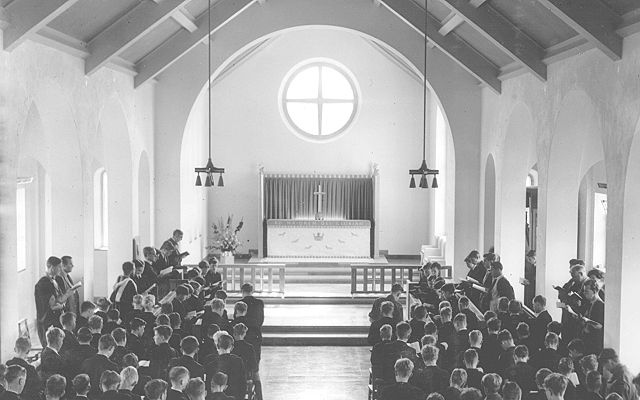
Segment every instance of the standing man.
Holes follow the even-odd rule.
[[[55,277],[60,269],[62,262],[60,258],[52,256],[47,259],[45,275],[36,284],[34,293],[36,305],[37,317],[37,325],[38,335],[43,348],[47,347],[46,332],[49,327],[54,325],[59,326],[59,318],[66,302],[79,286],[78,283],[65,291],[56,282]]]
[[[63,292],[71,288],[74,284],[73,280],[70,275],[74,267],[73,261],[72,257],[67,255],[61,258],[62,262],[62,272],[57,276],[56,280],[59,286]],[[68,299],[66,303],[66,311],[76,313],[74,314],[79,315],[80,300],[78,291],[73,291],[72,295]]]
[[[558,299],[563,303],[569,306],[576,311],[582,310],[584,306],[583,295],[584,284],[587,278],[583,260],[573,259],[569,261],[571,280],[564,284],[561,290],[558,291]],[[580,332],[581,328],[581,324],[571,314],[567,308],[563,308],[561,321],[563,330],[562,333],[563,342],[567,343],[576,338]]]
[[[261,357],[262,332],[262,328],[264,321],[264,305],[263,301],[253,296],[254,289],[252,284],[246,283],[242,285],[241,290],[243,298],[240,300],[247,305],[246,322],[247,327],[257,334],[260,342],[260,346],[256,347],[256,359],[259,364]]]
[[[524,278],[522,282],[524,286],[524,304],[529,307],[532,307],[536,289],[536,254],[535,250],[531,250],[527,252],[525,259],[525,265]]]
[[[383,298],[379,298],[375,300],[371,310],[368,315],[371,323],[381,318],[381,304],[386,301],[389,301],[393,303],[394,307],[393,317],[396,324],[404,320],[403,315],[403,307],[400,298],[404,290],[402,284],[396,283],[392,285],[391,291],[389,295]]]
[[[498,308],[498,302],[501,297],[505,297],[512,301],[515,297],[513,287],[503,274],[503,267],[500,261],[493,261],[491,265],[485,284],[483,299],[482,304],[488,307],[489,310],[496,311]]]
[[[165,251],[166,256],[168,260],[169,265],[176,267],[180,266],[182,260],[182,256],[179,249],[179,243],[183,237],[183,232],[177,228],[173,233],[172,237],[167,240],[162,244],[161,249]]]

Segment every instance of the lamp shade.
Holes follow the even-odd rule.
[[[212,176],[211,174],[207,174],[206,181],[205,180],[205,185],[206,187],[210,187],[213,186],[213,181]]]
[[[411,178],[409,187],[412,188],[416,188],[416,184],[415,180],[414,175],[411,175]]]
[[[201,178],[199,173],[197,176],[197,177],[196,181],[195,186],[202,186],[202,183]]]
[[[420,187],[423,188],[429,188],[427,179],[426,175],[423,174],[420,181]]]
[[[432,188],[438,188],[438,186],[437,175],[434,175],[432,183]]]
[[[224,186],[224,182],[222,174],[220,174],[219,177],[218,181],[218,185],[219,187],[223,187]]]

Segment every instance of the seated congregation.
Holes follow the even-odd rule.
[[[634,379],[613,348],[603,348],[604,294],[603,273],[587,273],[581,260],[570,260],[571,280],[558,290],[558,305],[563,311],[562,322],[554,321],[547,310],[547,299],[540,295],[533,297],[530,309],[514,298],[509,282],[501,274],[502,266],[497,255],[486,254],[484,261],[468,262],[469,275],[475,274],[485,286],[447,283],[438,275],[439,265],[428,264],[424,266],[419,287],[407,293],[411,300],[418,299],[411,307],[409,320],[404,320],[402,304],[399,300],[404,291],[403,285],[395,284],[389,296],[376,300],[369,315],[371,322],[368,339],[371,348],[370,400],[483,400],[597,400],[637,400],[640,375]],[[495,290],[498,280],[503,280],[502,288],[507,287],[506,291]]]
[[[262,398],[259,370],[262,339],[261,327],[264,320],[264,303],[253,296],[253,286],[247,283],[242,288],[242,299],[234,303],[233,316],[228,316],[226,309],[226,293],[222,288],[220,274],[215,271],[215,258],[211,266],[205,260],[196,268],[175,268],[172,274],[181,279],[171,281],[176,288],[168,291],[169,281],[157,275],[153,266],[159,254],[154,248],[144,248],[146,261],[125,262],[110,299],[103,297],[94,302],[86,301],[79,304],[76,312],[71,311],[68,303],[70,291],[59,290],[58,281],[62,259],[49,257],[44,283],[53,282],[54,293],[37,321],[44,349],[34,357],[29,337],[19,337],[15,343],[15,357],[0,365],[0,400],[7,400],[139,400],[143,397],[147,400],[241,400]],[[167,285],[167,294],[159,301],[155,295]],[[36,287],[36,303],[46,290]]]

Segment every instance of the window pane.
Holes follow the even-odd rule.
[[[105,248],[108,246],[108,184],[107,173],[103,171],[102,178],[102,202],[101,206],[102,218],[101,222],[102,228],[102,247]]]
[[[313,99],[318,97],[319,77],[319,67],[310,67],[310,68],[303,70],[296,75],[291,82],[286,95],[286,99],[290,100],[293,99]]]
[[[322,67],[322,82],[323,98],[328,99],[335,99],[354,100],[354,94],[351,86],[343,74],[333,68],[325,66],[326,67]]]
[[[287,111],[293,123],[300,129],[309,134],[318,135],[318,104],[300,103],[291,102],[287,104]]]
[[[18,272],[26,269],[27,255],[27,244],[26,235],[27,227],[26,204],[26,190],[24,186],[17,187],[16,198],[17,233],[17,270]]]
[[[335,104],[326,104],[323,106],[322,129],[321,135],[329,135],[334,133],[344,127],[351,117],[354,110],[354,105],[351,103],[339,103]]]

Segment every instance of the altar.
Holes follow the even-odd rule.
[[[267,220],[266,226],[267,236],[267,256],[272,257],[324,258],[366,258],[371,257],[371,222],[367,220],[289,220]]]

